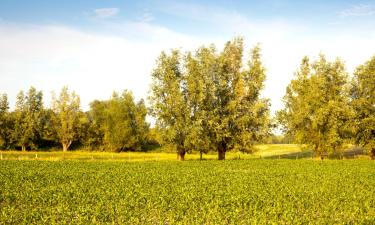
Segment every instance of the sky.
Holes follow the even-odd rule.
[[[294,75],[304,55],[314,59],[322,52],[331,60],[339,57],[345,61],[348,73],[352,74],[355,68],[369,59],[375,54],[375,1],[318,0],[312,1],[271,0],[257,1],[183,1],[161,0],[131,1],[109,0],[66,0],[62,1],[46,0],[0,0],[0,92],[8,95],[12,107],[14,107],[16,95],[21,90],[27,91],[32,86],[43,91],[45,106],[49,105],[52,91],[58,93],[64,85],[80,95],[83,110],[89,110],[89,103],[95,99],[102,100],[109,99],[113,91],[131,90],[137,100],[147,97],[151,79],[150,75],[160,52],[176,48],[185,51],[193,51],[203,45],[215,44],[220,50],[225,42],[237,36],[242,36],[245,40],[245,61],[253,45],[259,43],[262,50],[262,58],[267,71],[267,79],[262,96],[271,99],[271,107],[272,113],[283,107],[282,100],[286,87]]]

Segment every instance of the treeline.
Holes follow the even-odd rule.
[[[278,112],[276,118],[270,119],[269,112],[269,100],[260,97],[260,93],[264,86],[265,76],[265,69],[261,61],[260,47],[256,46],[250,50],[249,60],[243,66],[243,38],[236,38],[226,43],[222,51],[218,52],[214,46],[202,47],[196,51],[183,53],[177,50],[173,50],[168,54],[163,51],[158,59],[152,75],[153,80],[150,98],[152,115],[156,118],[164,143],[174,146],[180,158],[183,159],[186,152],[193,150],[198,150],[202,153],[209,151],[218,151],[218,159],[224,159],[226,151],[235,149],[250,153],[254,151],[254,145],[258,143],[277,142],[276,137],[270,134],[273,127],[280,126],[284,131],[284,137],[280,142],[307,144],[318,156],[330,153],[342,153],[344,146],[350,143],[360,145],[375,158],[375,56],[357,68],[351,80],[345,69],[345,65],[339,58],[330,63],[323,54],[315,62],[310,62],[309,58],[304,57],[295,77],[288,86],[284,99],[284,108]]]
[[[121,95],[115,92],[109,100],[101,101],[96,100],[91,103],[89,111],[83,112],[80,108],[80,97],[74,92],[69,92],[68,88],[64,87],[58,96],[53,96],[51,104],[51,108],[45,108],[43,104],[43,93],[32,87],[25,94],[22,90],[17,96],[17,101],[14,111],[9,112],[9,104],[6,93],[0,96],[0,148],[5,149],[15,149],[19,148],[23,150],[32,149],[46,149],[62,147],[65,152],[73,145],[77,148],[92,150],[99,150],[120,151],[129,150],[138,151],[145,150],[149,142],[149,125],[146,121],[147,110],[144,101],[135,102],[131,92],[125,90]]]
[[[288,86],[284,98],[284,109],[277,112],[275,118],[270,118],[270,100],[260,96],[266,77],[266,70],[261,60],[260,46],[256,46],[245,54],[242,38],[236,38],[226,43],[223,51],[218,51],[214,45],[204,46],[193,52],[182,52],[178,50],[172,50],[168,53],[162,52],[158,58],[152,74],[152,82],[148,99],[151,105],[147,109],[143,100],[136,103],[130,91],[115,93],[110,99],[103,101],[96,100],[91,103],[89,111],[83,112],[80,108],[79,96],[64,87],[59,95],[53,97],[51,108],[43,107],[43,93],[32,87],[28,92],[18,94],[15,109],[10,112],[6,93],[0,96],[0,149],[47,149],[62,146],[64,152],[72,147],[97,150],[120,151],[139,151],[146,150],[151,146],[160,144],[176,151],[179,159],[183,160],[186,153],[197,150],[202,154],[216,150],[219,159],[225,159],[225,153],[230,150],[235,150],[250,153],[254,152],[254,145],[260,143],[296,143],[307,144],[316,154],[339,153],[343,150],[343,146],[348,143],[360,145],[375,158],[375,56],[358,67],[351,78],[346,71],[344,62],[339,59],[329,62],[323,54],[318,60],[311,62],[308,57],[304,57],[293,79]],[[146,119],[148,113],[156,119],[155,128],[150,129]],[[271,130],[280,126],[284,132],[283,137],[273,135]],[[244,54],[250,55],[248,61],[244,63]]]

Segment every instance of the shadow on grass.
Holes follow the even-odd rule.
[[[351,148],[351,149],[341,152],[327,154],[323,154],[322,157],[324,159],[354,159],[360,156],[366,155],[363,149],[364,148],[356,147]],[[320,156],[316,155],[311,151],[305,151],[301,152],[298,152],[283,154],[274,155],[270,156],[263,157],[261,158],[268,159],[306,159],[310,158],[319,157]]]

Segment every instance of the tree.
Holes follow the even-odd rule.
[[[1,96],[0,94],[0,148],[9,148],[11,144],[11,136],[12,130],[10,114],[9,109],[9,104],[8,99],[6,94],[2,94]]]
[[[354,135],[356,144],[362,145],[370,154],[373,160],[375,157],[375,55],[370,60],[365,63],[357,68],[354,74],[351,84],[351,104],[355,110],[354,129]]]
[[[285,108],[278,112],[278,119],[283,126],[287,134],[292,134],[297,142],[308,144],[312,147],[314,152],[320,155],[332,152],[340,152],[344,141],[349,137],[350,125],[349,121],[352,116],[352,111],[348,104],[347,81],[347,74],[345,71],[344,63],[338,59],[333,62],[328,62],[324,55],[320,55],[320,59],[311,64],[306,56],[303,59],[300,68],[297,72],[295,77],[288,86],[284,100]]]
[[[152,77],[151,93],[149,97],[151,105],[151,113],[156,119],[156,124],[160,129],[162,133],[162,137],[164,144],[170,145],[176,150],[178,159],[183,161],[187,151],[190,151],[186,146],[187,135],[188,135],[190,128],[190,114],[187,106],[186,95],[186,86],[181,63],[181,53],[177,50],[173,50],[170,55],[162,52],[157,61],[155,70],[153,70]]]
[[[236,38],[232,41],[227,42],[223,51],[218,55],[214,46],[200,48],[195,54],[188,53],[183,58],[178,51],[174,51],[168,56],[163,52],[159,58],[153,74],[153,80],[150,99],[152,113],[156,117],[158,126],[163,130],[165,142],[176,146],[177,152],[182,155],[193,149],[199,149],[201,153],[217,149],[219,161],[225,159],[225,153],[231,149],[237,149],[241,151],[252,152],[252,146],[269,133],[269,105],[268,100],[260,98],[260,91],[262,90],[265,77],[265,71],[261,63],[259,47],[253,48],[248,70],[242,67],[243,54],[243,38]]]
[[[251,55],[247,70],[242,66],[243,54],[243,38],[236,38],[232,41],[227,43],[222,53],[217,55],[213,46],[209,48],[201,48],[197,53],[194,60],[188,58],[190,62],[187,77],[193,77],[193,83],[188,91],[190,94],[190,101],[195,103],[189,106],[193,110],[192,115],[194,115],[191,124],[196,125],[192,127],[193,139],[198,149],[200,144],[205,149],[214,149],[218,151],[218,159],[221,160],[225,159],[225,154],[228,150],[233,149],[250,153],[254,151],[253,145],[261,140],[269,134],[270,127],[269,118],[269,104],[267,99],[260,99],[260,91],[263,89],[265,77],[265,70],[261,62],[259,45],[251,50]],[[198,65],[194,69],[194,64]]]
[[[55,130],[58,138],[63,147],[63,151],[66,152],[69,148],[74,140],[78,139],[79,132],[81,111],[80,110],[80,100],[79,96],[74,93],[76,92],[69,93],[68,87],[63,87],[58,98],[54,94],[52,101],[52,109],[55,114],[54,123]]]
[[[141,100],[137,103],[135,103],[134,98],[131,92],[125,90],[121,95],[115,92],[110,100],[104,101],[95,101],[91,103],[91,107],[90,114],[93,122],[93,126],[97,127],[99,131],[96,135],[98,143],[100,141],[113,151],[132,150],[140,150],[146,145],[148,134],[149,125],[146,121],[147,110],[143,100]]]
[[[24,152],[28,146],[36,149],[38,140],[40,140],[43,126],[42,122],[43,106],[43,95],[41,91],[37,91],[34,87],[31,87],[26,96],[22,90],[17,96],[16,108],[14,114],[15,119],[14,138],[21,147]]]
[[[186,78],[186,94],[187,106],[190,111],[190,129],[187,135],[185,143],[186,148],[190,150],[199,150],[200,154],[200,158],[202,161],[202,154],[214,149],[215,146],[211,143],[211,134],[209,128],[209,121],[211,121],[212,115],[210,104],[213,102],[215,87],[212,78],[216,72],[216,67],[217,61],[216,50],[214,46],[202,47],[197,51],[195,55],[188,53],[185,59],[186,73],[185,80]]]

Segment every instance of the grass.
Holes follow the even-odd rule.
[[[214,160],[178,162],[174,161],[163,161],[155,162],[149,161],[132,163],[107,161],[38,161],[34,160],[22,161],[6,160],[0,161],[0,224],[183,224],[375,224],[375,163],[369,160],[329,160],[325,161],[305,160],[280,160],[254,159],[252,160],[238,160],[218,161]]]
[[[61,151],[29,151],[25,152],[17,151],[0,151],[0,160],[45,160],[49,161],[72,160],[81,160],[85,161],[90,160],[113,161],[175,161],[177,158],[176,153],[170,152],[161,152],[157,149],[156,151],[146,152],[123,152],[119,153],[91,151],[69,151],[65,153]],[[312,152],[301,147],[301,145],[293,144],[266,144],[256,146],[257,151],[253,154],[246,154],[239,152],[227,152],[226,157],[228,159],[248,159],[261,158],[280,159],[278,158],[295,159],[312,158],[313,154]],[[356,150],[345,151],[344,157],[352,158],[362,154]],[[200,156],[198,152],[194,152],[190,154],[186,154],[185,160],[199,160]],[[203,160],[212,160],[217,159],[217,155],[215,152],[211,152],[203,155]],[[368,158],[365,155],[364,158]]]

